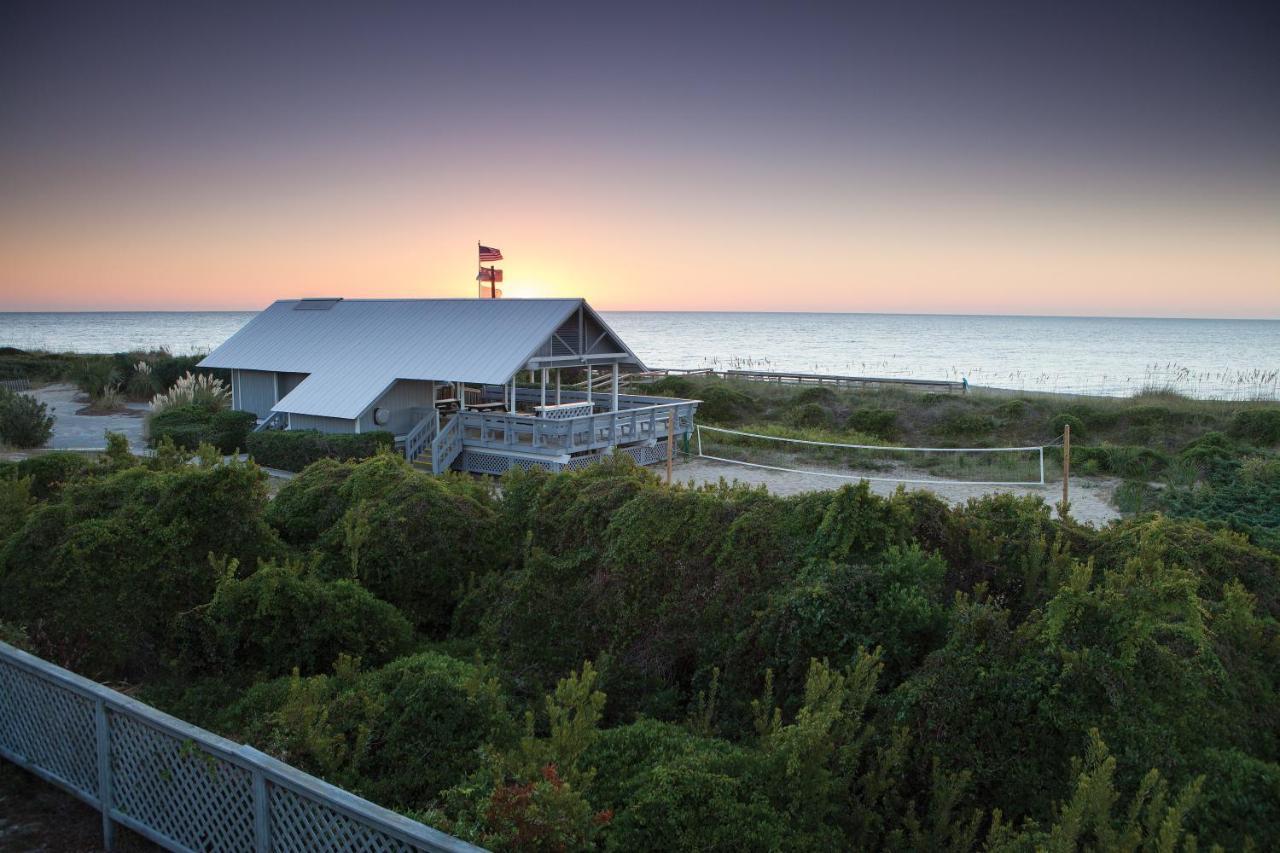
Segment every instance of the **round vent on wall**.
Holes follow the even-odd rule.
[[[380,407],[373,410],[373,420],[374,424],[380,426],[384,425],[389,421],[391,414],[389,410]]]

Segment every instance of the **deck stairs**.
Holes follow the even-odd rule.
[[[414,465],[429,469],[436,475],[447,471],[463,450],[462,418],[455,416],[442,420],[438,412],[433,411],[407,434],[404,445],[406,458]]]

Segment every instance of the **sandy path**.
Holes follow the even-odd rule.
[[[715,483],[722,479],[754,485],[763,485],[774,494],[787,495],[810,491],[831,490],[855,481],[819,475],[755,468],[697,458],[677,460],[673,478],[684,483]],[[1111,495],[1120,481],[1115,479],[1073,477],[1071,483],[1071,516],[1078,521],[1101,526],[1121,516],[1110,502]],[[988,494],[1005,493],[1040,496],[1052,506],[1061,499],[1061,482],[1051,483],[1045,486],[988,486],[942,481],[928,484],[907,484],[906,489],[926,489],[952,504],[961,504],[970,499]],[[872,492],[883,495],[892,494],[900,485],[892,482],[871,481]]]

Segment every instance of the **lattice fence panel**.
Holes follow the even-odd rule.
[[[277,785],[269,787],[272,848],[284,850],[366,853],[409,853],[417,848],[367,825],[363,824],[328,806]]]
[[[113,789],[113,800],[116,808],[188,848],[215,853],[236,853],[254,849],[251,773],[245,769],[215,757],[190,741],[182,740],[122,714],[111,713],[110,718]]]
[[[26,758],[38,767],[91,797],[98,797],[96,750],[95,703],[89,699],[53,684],[18,667],[0,665],[0,743],[13,752]]]

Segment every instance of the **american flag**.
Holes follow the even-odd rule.
[[[503,260],[502,252],[499,249],[482,245],[479,245],[479,262],[490,262]]]

